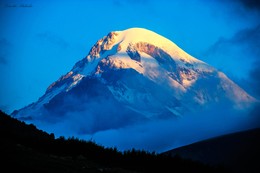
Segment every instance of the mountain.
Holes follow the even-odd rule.
[[[87,56],[75,64],[71,71],[61,77],[49,86],[43,96],[37,101],[19,110],[12,113],[14,117],[47,128],[44,124],[56,124],[63,121],[69,121],[70,125],[66,125],[68,129],[72,126],[77,126],[77,133],[86,134],[92,134],[99,131],[110,129],[122,128],[137,123],[151,120],[166,119],[173,118],[178,119],[190,112],[195,112],[219,105],[224,105],[233,109],[243,110],[251,106],[256,100],[249,95],[224,74],[213,67],[189,55],[169,40],[151,31],[140,28],[133,28],[122,31],[110,32],[108,35],[97,41],[95,45],[91,48]]]
[[[258,129],[253,129],[226,135],[202,141],[185,146],[168,151],[162,154],[175,156],[177,155],[183,158],[190,159],[202,162],[206,164],[215,165],[221,165],[226,167],[235,172],[242,173],[250,172],[253,173],[259,172],[260,166],[259,167],[260,144],[260,128],[256,128]]]

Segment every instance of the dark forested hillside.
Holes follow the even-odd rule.
[[[165,154],[174,156],[177,155],[187,159],[191,159],[196,160],[202,162],[206,164],[215,165],[222,165],[236,172],[243,173],[258,173],[260,169],[260,128],[256,128],[258,129],[253,129],[245,131],[222,136],[192,144],[175,149],[164,153]]]
[[[211,167],[201,163],[183,159],[178,156],[174,157],[158,155],[154,153],[150,153],[143,151],[134,150],[122,152],[118,152],[116,148],[106,148],[98,145],[93,142],[89,142],[73,138],[66,139],[62,137],[55,139],[54,135],[39,130],[33,125],[28,125],[7,115],[0,111],[0,134],[1,140],[0,144],[1,160],[1,172],[11,172],[15,171],[24,172],[77,172],[121,172],[125,173],[136,172],[225,172],[225,168],[215,167]]]

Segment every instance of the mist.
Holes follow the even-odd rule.
[[[162,152],[171,149],[213,137],[243,130],[259,127],[259,118],[256,113],[253,115],[248,112],[243,112],[231,110],[223,109],[216,108],[211,110],[194,114],[185,115],[181,118],[177,120],[175,119],[161,120],[153,121],[124,128],[97,132],[90,137],[99,144],[111,147],[116,147],[120,150],[126,150],[134,148],[147,150],[150,151]]]
[[[50,133],[54,133],[56,137],[62,136],[69,137],[73,136],[82,139],[93,141],[100,145],[107,147],[115,147],[121,151],[132,149],[132,148],[149,151],[154,151],[158,153],[206,139],[226,134],[254,128],[260,127],[260,120],[259,116],[260,108],[259,104],[249,110],[236,110],[229,106],[219,105],[200,112],[183,114],[183,117],[177,119],[175,118],[151,120],[147,121],[137,121],[134,123],[129,123],[131,115],[125,118],[124,117],[116,118],[112,112],[101,111],[103,115],[102,117],[91,114],[88,109],[88,116],[86,116],[87,110],[68,115],[61,120],[55,123],[48,123],[40,121],[34,121],[33,123],[39,128],[45,130]],[[123,123],[111,128],[101,128],[104,127],[109,127],[111,122]],[[99,130],[91,131],[95,126],[99,126]],[[92,110],[94,110],[93,105],[92,106]]]

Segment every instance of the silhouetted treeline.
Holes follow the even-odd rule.
[[[0,146],[2,164],[11,170],[17,169],[34,172],[83,172],[221,172],[226,171],[222,168],[212,167],[190,160],[183,159],[177,156],[173,157],[165,155],[156,155],[158,154],[133,149],[129,151],[120,152],[115,148],[106,148],[91,141],[85,141],[73,137],[66,139],[63,137],[55,138],[54,134],[49,134],[43,131],[39,130],[32,124],[28,125],[1,112],[0,113],[0,132],[1,142]]]

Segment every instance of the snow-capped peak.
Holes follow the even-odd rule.
[[[141,43],[148,43],[162,49],[163,50],[169,54],[175,60],[180,60],[182,59],[190,63],[194,62],[198,62],[202,63],[202,61],[200,61],[189,55],[181,49],[174,43],[166,38],[152,31],[142,28],[132,28],[122,31],[116,31],[115,33],[119,34],[118,35],[115,44],[119,44],[121,47],[121,51],[126,51],[129,44],[130,43],[134,44]]]
[[[139,66],[143,66],[142,60],[146,61],[147,65],[147,57],[151,57],[156,60],[157,63],[170,71],[177,66],[183,68],[189,67],[195,70],[201,71],[210,72],[214,70],[214,68],[199,60],[191,56],[181,49],[175,44],[171,41],[164,37],[152,31],[146,29],[140,28],[132,28],[122,31],[117,31],[111,32],[106,36],[96,42],[96,43],[91,49],[88,55],[84,59],[80,61],[74,66],[72,70],[74,74],[80,73],[81,74],[87,76],[93,73],[102,59],[111,56],[118,57],[114,62],[125,64],[125,68],[126,67],[132,68],[140,72],[145,70],[140,69]],[[134,60],[140,62],[137,66],[136,62],[129,60]],[[151,59],[151,63],[155,62]],[[155,64],[149,64],[153,66]]]
[[[61,88],[67,92],[74,87],[79,84],[84,77],[94,75],[97,77],[109,69],[132,69],[146,77],[150,80],[158,84],[162,84],[167,88],[174,88],[173,92],[178,99],[182,98],[187,93],[187,89],[192,89],[193,84],[198,82],[210,75],[214,76],[218,74],[217,70],[209,65],[191,56],[180,48],[174,43],[166,38],[152,31],[141,28],[131,28],[121,31],[114,31],[109,33],[105,36],[97,41],[90,50],[87,56],[83,59],[75,64],[72,70],[55,82],[48,88],[47,92],[51,90],[56,90]],[[197,96],[199,95],[203,95],[203,93],[197,94],[195,100],[197,100],[199,104],[203,104],[207,102],[206,97],[208,96]],[[241,100],[246,97],[247,101],[249,96],[238,99]]]

